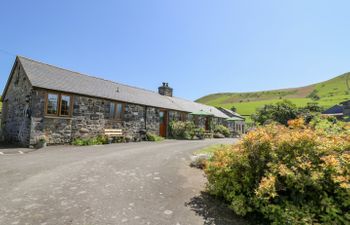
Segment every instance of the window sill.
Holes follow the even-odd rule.
[[[44,118],[55,119],[66,119],[71,120],[72,118],[73,117],[65,116],[56,116],[52,115],[54,116],[49,115],[45,115]]]

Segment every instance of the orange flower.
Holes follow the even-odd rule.
[[[303,118],[297,118],[299,119],[289,120],[288,123],[288,127],[293,128],[303,128],[301,129],[305,128],[305,122]]]

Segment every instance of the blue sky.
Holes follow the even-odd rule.
[[[175,95],[193,100],[207,94],[217,92],[241,92],[301,86],[325,80],[341,74],[350,71],[350,1],[306,0],[283,1],[261,0],[236,1],[232,0],[156,0],[138,1],[134,0],[122,1],[115,0],[95,1],[62,0],[58,1],[40,0],[23,1],[1,0],[0,8],[0,88],[3,89],[16,54],[24,56],[80,72],[131,85],[154,90],[165,80],[174,88]]]

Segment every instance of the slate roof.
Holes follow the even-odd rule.
[[[222,107],[218,107],[219,110],[225,114],[230,117],[236,117],[244,120],[245,118],[243,117],[239,114],[233,111]]]
[[[345,100],[347,101],[344,101],[339,104],[344,105],[345,105],[350,103],[350,100]]]
[[[344,110],[343,106],[337,105],[336,105],[332,106],[332,107],[328,109],[323,112],[322,113],[322,114],[329,115],[342,115]]]
[[[214,107],[179,98],[175,97],[170,97],[161,95],[156,92],[130,86],[75,72],[47,64],[23,57],[17,55],[17,60],[19,61],[28,77],[33,87],[41,88],[90,96],[132,103],[149,106],[187,112],[193,112],[203,110],[212,113],[215,117],[226,118],[230,118],[225,114]],[[6,94],[6,88],[4,92]]]

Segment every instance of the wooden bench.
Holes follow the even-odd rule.
[[[120,137],[124,135],[123,134],[122,129],[105,129],[104,131],[105,135],[112,138],[116,137]]]

